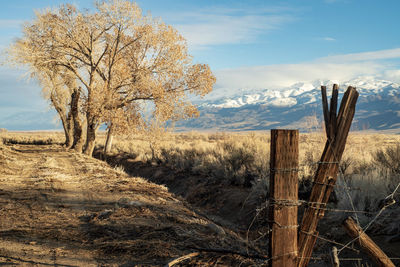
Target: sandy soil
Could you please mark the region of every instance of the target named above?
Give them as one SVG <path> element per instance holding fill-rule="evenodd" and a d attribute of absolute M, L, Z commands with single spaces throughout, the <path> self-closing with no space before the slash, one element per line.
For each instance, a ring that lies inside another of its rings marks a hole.
<path fill-rule="evenodd" d="M 215 265 L 225 266 L 262 264 L 238 254 L 262 255 L 260 251 L 247 245 L 245 241 L 232 231 L 195 212 L 187 203 L 171 194 L 166 187 L 151 183 L 142 178 L 131 177 L 121 171 L 111 168 L 104 162 L 66 151 L 59 146 L 12 145 L 0 147 L 0 265 L 15 266 L 162 266 L 181 256 L 195 252 L 200 252 L 186 263 L 195 266 Z"/>

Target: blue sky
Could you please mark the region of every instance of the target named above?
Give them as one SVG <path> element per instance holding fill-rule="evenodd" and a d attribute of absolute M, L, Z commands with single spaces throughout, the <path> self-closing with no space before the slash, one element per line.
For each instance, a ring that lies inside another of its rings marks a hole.
<path fill-rule="evenodd" d="M 188 41 L 190 52 L 196 62 L 209 64 L 216 75 L 217 81 L 213 95 L 225 95 L 238 89 L 282 88 L 297 82 L 321 79 L 344 81 L 360 76 L 366 75 L 400 82 L 400 33 L 398 29 L 400 22 L 400 0 L 375 1 L 371 0 L 305 0 L 267 1 L 249 0 L 245 1 L 209 0 L 178 0 L 143 0 L 137 2 L 144 12 L 149 12 L 155 17 L 160 17 L 167 23 L 177 28 Z M 22 120 L 35 120 L 37 112 L 48 112 L 48 105 L 40 96 L 40 89 L 34 81 L 28 81 L 20 76 L 24 72 L 3 65 L 0 69 L 0 127 L 19 128 L 10 124 L 12 118 L 18 117 Z M 42 9 L 49 6 L 54 7 L 66 2 L 73 3 L 80 8 L 92 8 L 93 0 L 56 1 L 44 0 L 31 1 L 25 0 L 4 1 L 0 10 L 0 49 L 8 46 L 16 37 L 20 36 L 21 24 L 34 18 L 34 9 Z"/>

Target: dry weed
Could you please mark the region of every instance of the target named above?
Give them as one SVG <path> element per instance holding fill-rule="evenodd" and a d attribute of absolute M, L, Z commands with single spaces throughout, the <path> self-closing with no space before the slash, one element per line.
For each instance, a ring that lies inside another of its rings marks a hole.
<path fill-rule="evenodd" d="M 190 132 L 186 133 L 175 133 L 147 135 L 138 134 L 123 138 L 116 138 L 111 154 L 123 154 L 137 161 L 148 162 L 165 165 L 177 170 L 203 176 L 218 183 L 250 187 L 253 193 L 246 201 L 253 204 L 259 202 L 268 196 L 269 172 L 269 147 L 270 139 L 269 134 L 264 132 L 248 133 L 207 133 Z M 336 198 L 335 208 L 342 209 L 351 209 L 351 201 L 358 211 L 373 212 L 379 209 L 379 202 L 393 190 L 396 184 L 400 182 L 399 174 L 400 166 L 400 136 L 384 134 L 350 133 L 340 167 L 341 174 L 338 180 L 338 185 L 335 190 Z M 300 198 L 307 199 L 312 184 L 312 180 L 326 141 L 324 132 L 300 134 Z M 46 140 L 62 143 L 62 133 L 2 133 L 6 143 L 16 139 L 20 142 L 47 142 Z M 104 133 L 100 133 L 98 141 L 98 149 L 105 141 Z M 368 213 L 359 215 L 361 222 L 366 222 L 370 217 Z M 391 214 L 395 211 L 399 212 L 398 205 L 384 214 Z M 398 225 L 389 224 L 388 229 L 400 229 Z M 333 214 L 332 219 L 337 219 L 342 217 Z M 399 193 L 395 198 L 399 201 Z"/>

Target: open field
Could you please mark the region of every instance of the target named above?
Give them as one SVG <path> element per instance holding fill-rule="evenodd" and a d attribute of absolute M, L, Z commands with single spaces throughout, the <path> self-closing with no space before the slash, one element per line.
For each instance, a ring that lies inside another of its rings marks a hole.
<path fill-rule="evenodd" d="M 3 211 L 2 237 L 4 259 L 16 262 L 20 260 L 52 264 L 54 256 L 58 264 L 77 265 L 85 261 L 91 264 L 142 263 L 158 265 L 179 256 L 195 251 L 192 244 L 199 244 L 203 247 L 240 251 L 245 253 L 250 247 L 250 254 L 266 254 L 267 238 L 266 200 L 268 195 L 269 157 L 269 133 L 200 133 L 192 132 L 180 134 L 158 133 L 115 139 L 112 152 L 105 158 L 112 168 L 100 161 L 67 151 L 54 143 L 63 143 L 62 133 L 44 133 L 1 133 L 5 143 L 2 147 L 1 171 Z M 342 220 L 350 215 L 356 216 L 362 227 L 372 222 L 367 232 L 391 258 L 400 258 L 400 221 L 399 190 L 392 197 L 398 202 L 381 212 L 382 202 L 395 188 L 400 181 L 400 135 L 351 133 L 340 167 L 341 173 L 327 212 L 319 227 L 321 237 L 342 244 L 350 240 L 340 225 Z M 311 180 L 325 142 L 325 135 L 318 133 L 300 134 L 300 199 L 307 199 L 312 184 Z M 357 258 L 361 260 L 344 262 L 342 266 L 371 266 L 368 259 L 352 250 L 344 249 L 340 257 Z M 332 243 L 319 239 L 315 251 L 316 256 L 324 254 L 332 247 Z M 230 253 L 223 265 L 235 264 L 235 260 L 255 264 Z M 102 145 L 105 136 L 100 136 L 95 155 L 102 159 Z M 221 255 L 206 254 L 201 256 L 212 265 Z M 323 259 L 315 261 L 314 266 L 324 266 L 329 263 Z M 134 252 L 136 258 L 127 255 L 127 251 Z M 202 257 L 191 259 L 199 264 Z M 38 145 L 21 145 L 20 143 L 34 143 Z M 29 249 L 35 253 L 25 253 Z M 216 233 L 209 234 L 212 228 Z M 126 203 L 127 198 L 132 205 Z"/>

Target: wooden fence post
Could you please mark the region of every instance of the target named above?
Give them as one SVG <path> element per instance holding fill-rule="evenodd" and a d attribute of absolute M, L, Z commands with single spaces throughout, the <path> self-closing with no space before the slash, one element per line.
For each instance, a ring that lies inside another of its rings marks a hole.
<path fill-rule="evenodd" d="M 338 92 L 338 86 L 334 84 L 330 106 L 330 110 L 328 110 L 328 103 L 326 95 L 326 86 L 321 86 L 324 119 L 327 137 L 327 141 L 316 172 L 313 183 L 314 183 L 309 201 L 309 205 L 305 210 L 300 228 L 299 237 L 299 250 L 298 267 L 304 267 L 308 265 L 318 233 L 316 230 L 319 221 L 324 215 L 324 211 L 330 195 L 336 182 L 340 161 L 345 148 L 347 138 L 355 112 L 355 108 L 358 96 L 359 95 L 355 88 L 349 86 L 345 93 L 341 102 L 338 115 L 336 116 L 337 112 Z"/>
<path fill-rule="evenodd" d="M 298 158 L 299 153 L 298 144 L 299 134 L 298 130 L 271 130 L 270 168 L 270 185 L 269 214 L 270 232 L 269 247 L 270 267 L 295 267 L 297 263 L 298 248 L 297 244 L 298 226 L 297 216 L 298 206 Z"/>
<path fill-rule="evenodd" d="M 393 263 L 388 257 L 374 242 L 368 235 L 364 233 L 362 229 L 357 225 L 351 217 L 349 217 L 342 223 L 350 237 L 354 238 L 358 238 L 359 244 L 367 253 L 379 267 L 396 267 Z"/>

